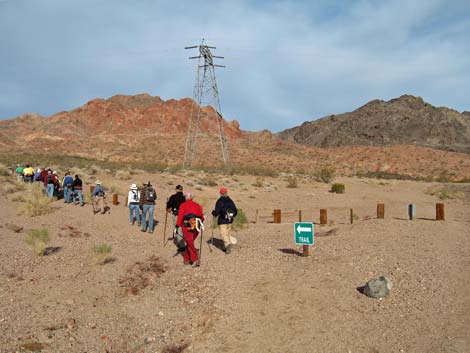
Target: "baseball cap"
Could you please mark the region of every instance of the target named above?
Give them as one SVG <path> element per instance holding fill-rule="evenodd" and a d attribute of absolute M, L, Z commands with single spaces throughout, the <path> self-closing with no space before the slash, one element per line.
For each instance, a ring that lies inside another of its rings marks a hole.
<path fill-rule="evenodd" d="M 219 190 L 220 195 L 221 194 L 226 194 L 228 192 L 227 188 L 223 187 Z"/>
<path fill-rule="evenodd" d="M 183 190 L 183 187 L 182 186 L 178 184 L 175 189 L 178 190 Z"/>

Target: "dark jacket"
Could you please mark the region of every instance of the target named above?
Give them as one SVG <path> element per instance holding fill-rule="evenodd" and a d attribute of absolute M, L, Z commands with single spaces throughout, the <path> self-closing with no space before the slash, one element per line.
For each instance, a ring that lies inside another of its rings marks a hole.
<path fill-rule="evenodd" d="M 155 201 L 157 197 L 155 188 L 151 185 L 145 185 L 141 191 L 140 194 L 140 198 L 139 205 L 154 205 L 156 204 Z M 150 187 L 152 189 L 153 189 L 154 193 L 153 191 L 154 196 L 153 198 L 149 198 L 148 196 Z"/>
<path fill-rule="evenodd" d="M 78 177 L 74 179 L 73 184 L 73 190 L 82 190 L 82 180 Z"/>
<path fill-rule="evenodd" d="M 212 215 L 215 217 L 218 217 L 218 224 L 231 224 L 234 218 L 237 214 L 237 209 L 235 203 L 231 200 L 229 196 L 221 196 L 217 201 L 215 206 L 215 210 L 212 211 Z M 231 211 L 233 214 L 232 218 L 227 215 L 228 211 Z"/>
<path fill-rule="evenodd" d="M 167 210 L 169 209 L 175 215 L 177 215 L 181 204 L 186 201 L 182 191 L 179 191 L 172 195 L 171 196 L 167 202 L 166 206 Z"/>

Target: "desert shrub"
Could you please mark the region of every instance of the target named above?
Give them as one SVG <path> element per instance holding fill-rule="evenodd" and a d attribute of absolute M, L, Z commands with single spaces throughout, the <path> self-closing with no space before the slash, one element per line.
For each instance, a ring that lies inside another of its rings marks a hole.
<path fill-rule="evenodd" d="M 156 256 L 153 256 L 143 262 L 138 262 L 128 268 L 125 275 L 119 279 L 119 283 L 127 294 L 131 294 L 135 295 L 141 290 L 152 284 L 162 273 L 166 272 L 166 266 L 161 262 L 160 258 Z"/>
<path fill-rule="evenodd" d="M 294 176 L 288 176 L 287 179 L 287 183 L 286 187 L 289 188 L 297 188 L 298 186 L 298 181 L 296 177 Z"/>
<path fill-rule="evenodd" d="M 88 168 L 88 174 L 92 175 L 96 175 L 100 170 L 101 172 L 101 168 L 99 166 L 93 165 Z"/>
<path fill-rule="evenodd" d="M 99 245 L 95 245 L 93 248 L 93 252 L 95 256 L 97 265 L 98 264 L 103 265 L 107 263 L 111 262 L 112 258 L 110 256 L 112 249 L 111 245 L 109 245 L 104 243 Z"/>
<path fill-rule="evenodd" d="M 162 353 L 183 353 L 189 346 L 189 344 L 187 343 L 184 343 L 180 344 L 171 344 L 164 347 L 163 346 Z"/>
<path fill-rule="evenodd" d="M 32 229 L 27 232 L 27 236 L 26 237 L 25 242 L 32 247 L 39 256 L 43 256 L 47 247 L 47 245 L 49 241 L 49 234 L 47 229 L 46 228 L 42 228 L 40 229 Z"/>
<path fill-rule="evenodd" d="M 201 178 L 198 180 L 199 184 L 206 186 L 217 186 L 217 182 L 215 180 L 213 176 L 207 176 L 203 178 Z"/>
<path fill-rule="evenodd" d="M 320 182 L 329 183 L 333 181 L 335 177 L 336 172 L 335 171 L 333 168 L 324 168 L 314 173 L 313 176 L 315 180 Z"/>
<path fill-rule="evenodd" d="M 121 180 L 130 180 L 131 178 L 131 174 L 129 170 L 118 170 L 116 173 L 116 177 Z"/>
<path fill-rule="evenodd" d="M 45 194 L 42 191 L 41 185 L 35 185 L 33 184 L 28 192 L 26 196 L 26 201 L 24 207 L 24 213 L 29 216 L 34 217 L 50 213 L 52 210 L 52 200 Z"/>
<path fill-rule="evenodd" d="M 345 192 L 345 185 L 341 183 L 334 183 L 331 187 L 331 192 L 341 194 Z"/>
<path fill-rule="evenodd" d="M 120 194 L 124 194 L 119 186 L 115 184 L 111 184 L 108 189 L 110 193 L 114 194 L 115 193 Z"/>
<path fill-rule="evenodd" d="M 242 209 L 238 209 L 237 215 L 234 219 L 234 221 L 232 224 L 233 229 L 238 230 L 243 229 L 248 227 L 248 219 L 245 213 Z"/>
<path fill-rule="evenodd" d="M 20 182 L 8 180 L 8 181 L 3 182 L 2 188 L 4 193 L 7 194 L 12 194 L 26 190 L 27 186 L 27 184 Z"/>
<path fill-rule="evenodd" d="M 434 187 L 430 188 L 425 191 L 425 193 L 434 196 L 438 197 L 440 200 L 453 199 L 461 199 L 465 198 L 465 189 L 458 187 L 458 185 L 453 186 L 449 185 L 450 186 Z"/>
<path fill-rule="evenodd" d="M 10 171 L 5 165 L 1 164 L 0 165 L 0 176 L 10 176 Z"/>
<path fill-rule="evenodd" d="M 259 187 L 263 187 L 264 183 L 264 179 L 259 177 L 255 179 L 257 180 L 252 184 L 252 186 Z"/>
<path fill-rule="evenodd" d="M 14 202 L 26 202 L 26 200 L 24 196 L 25 195 L 20 194 L 16 194 L 10 199 Z"/>

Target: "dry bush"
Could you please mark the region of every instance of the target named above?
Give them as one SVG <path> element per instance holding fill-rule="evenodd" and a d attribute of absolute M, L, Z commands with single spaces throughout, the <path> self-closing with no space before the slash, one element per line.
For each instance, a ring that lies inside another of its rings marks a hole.
<path fill-rule="evenodd" d="M 315 180 L 320 182 L 329 183 L 334 180 L 336 172 L 334 168 L 324 168 L 320 170 L 316 172 L 315 172 L 313 176 Z"/>
<path fill-rule="evenodd" d="M 43 228 L 39 229 L 32 229 L 27 232 L 27 236 L 25 240 L 26 243 L 32 247 L 39 256 L 43 256 L 45 253 L 49 239 L 49 234 L 47 229 L 46 228 Z"/>
<path fill-rule="evenodd" d="M 11 174 L 10 170 L 3 164 L 0 164 L 0 176 L 10 176 Z"/>
<path fill-rule="evenodd" d="M 93 248 L 93 252 L 95 256 L 96 263 L 100 265 L 103 265 L 113 261 L 111 256 L 110 256 L 112 249 L 111 245 L 109 245 L 104 243 L 99 245 L 95 245 Z"/>
<path fill-rule="evenodd" d="M 158 276 L 165 272 L 166 272 L 166 265 L 161 261 L 159 257 L 155 256 L 152 256 L 143 262 L 138 262 L 128 268 L 125 275 L 119 279 L 119 284 L 123 287 L 126 294 L 131 294 L 135 295 L 139 293 L 139 291 L 154 283 Z"/>
<path fill-rule="evenodd" d="M 18 233 L 22 232 L 24 228 L 23 226 L 19 226 L 11 223 L 7 223 L 6 226 L 6 228 L 16 233 Z"/>
<path fill-rule="evenodd" d="M 289 188 L 297 188 L 298 186 L 298 181 L 296 177 L 294 176 L 288 176 L 287 179 L 287 183 L 286 187 Z"/>
<path fill-rule="evenodd" d="M 252 184 L 252 186 L 259 187 L 263 187 L 264 183 L 264 179 L 259 177 L 255 179 L 257 180 Z"/>
<path fill-rule="evenodd" d="M 52 210 L 51 203 L 52 205 L 52 200 L 46 195 L 42 191 L 41 185 L 36 185 L 32 184 L 28 194 L 26 197 L 26 201 L 23 210 L 25 214 L 34 217 L 50 213 Z"/>
<path fill-rule="evenodd" d="M 24 195 L 20 194 L 15 194 L 11 199 L 11 201 L 16 202 L 26 202 L 26 197 L 25 199 Z"/>
<path fill-rule="evenodd" d="M 125 194 L 126 194 L 126 193 L 122 191 L 121 187 L 119 187 L 119 186 L 115 184 L 111 184 L 108 189 L 110 193 Z"/>
<path fill-rule="evenodd" d="M 456 184 L 454 185 L 449 185 L 430 187 L 424 192 L 432 196 L 437 196 L 440 200 L 453 199 L 465 199 L 467 192 L 470 197 L 470 188 L 466 188 L 465 186 Z"/>
<path fill-rule="evenodd" d="M 129 170 L 118 170 L 115 175 L 118 179 L 123 180 L 130 180 L 132 178 L 131 174 Z"/>
<path fill-rule="evenodd" d="M 27 186 L 25 183 L 21 182 L 14 181 L 10 180 L 5 180 L 5 181 L 2 186 L 2 189 L 5 194 L 13 194 L 19 192 L 21 192 L 25 190 Z"/>
<path fill-rule="evenodd" d="M 162 353 L 181 353 L 185 351 L 189 346 L 189 344 L 187 343 L 183 343 L 181 344 L 171 344 L 164 347 L 163 346 Z"/>
<path fill-rule="evenodd" d="M 206 176 L 204 177 L 199 179 L 198 182 L 200 184 L 206 186 L 216 186 L 218 185 L 213 176 Z"/>

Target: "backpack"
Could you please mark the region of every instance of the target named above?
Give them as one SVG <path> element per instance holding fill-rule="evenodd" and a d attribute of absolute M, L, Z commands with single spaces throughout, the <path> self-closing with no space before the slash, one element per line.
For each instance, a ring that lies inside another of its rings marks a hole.
<path fill-rule="evenodd" d="M 138 192 L 133 191 L 133 193 L 132 191 L 133 195 L 132 198 L 133 198 L 132 202 L 139 202 Z"/>
<path fill-rule="evenodd" d="M 146 201 L 151 202 L 155 201 L 156 199 L 156 194 L 155 190 L 151 187 L 148 187 L 146 195 Z"/>
<path fill-rule="evenodd" d="M 234 218 L 235 212 L 231 209 L 226 209 L 225 211 L 224 218 L 230 223 L 232 223 Z"/>

